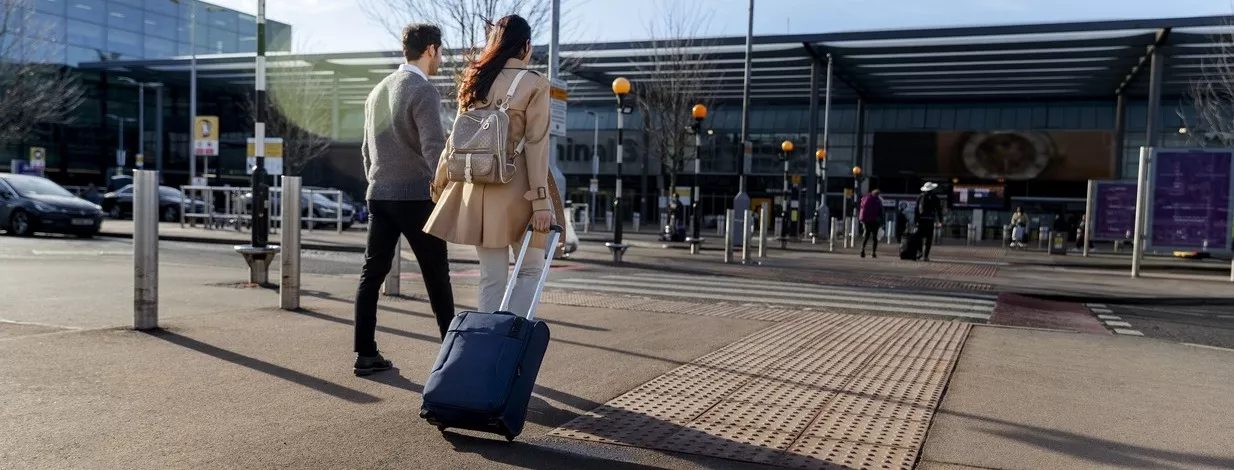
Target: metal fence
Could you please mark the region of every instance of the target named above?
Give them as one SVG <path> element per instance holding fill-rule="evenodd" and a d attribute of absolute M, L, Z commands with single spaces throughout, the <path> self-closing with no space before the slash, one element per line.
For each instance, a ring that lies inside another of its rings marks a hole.
<path fill-rule="evenodd" d="M 181 199 L 180 222 L 182 227 L 202 225 L 205 229 L 232 229 L 238 231 L 251 229 L 253 216 L 252 189 L 247 187 L 215 186 L 186 186 L 180 188 L 185 197 Z M 301 225 L 311 231 L 319 225 L 333 226 L 339 234 L 354 222 L 356 207 L 347 212 L 340 190 L 317 190 L 305 189 L 300 191 L 302 201 L 299 220 Z M 271 233 L 277 233 L 283 222 L 281 201 L 283 194 L 282 187 L 270 187 L 267 204 L 269 209 L 269 221 Z M 326 201 L 318 201 L 316 196 L 325 196 Z"/>

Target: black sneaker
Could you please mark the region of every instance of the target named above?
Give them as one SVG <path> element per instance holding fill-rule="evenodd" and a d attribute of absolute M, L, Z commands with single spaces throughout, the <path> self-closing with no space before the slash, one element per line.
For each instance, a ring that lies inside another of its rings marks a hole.
<path fill-rule="evenodd" d="M 379 353 L 374 356 L 358 356 L 354 366 L 354 374 L 357 376 L 367 376 L 377 372 L 389 370 L 393 367 L 392 362 L 383 358 Z"/>

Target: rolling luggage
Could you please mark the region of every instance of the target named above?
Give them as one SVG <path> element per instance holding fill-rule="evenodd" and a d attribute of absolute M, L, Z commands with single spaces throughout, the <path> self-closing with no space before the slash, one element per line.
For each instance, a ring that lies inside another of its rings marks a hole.
<path fill-rule="evenodd" d="M 900 259 L 914 261 L 919 258 L 923 245 L 922 233 L 920 229 L 913 230 L 904 237 L 900 245 Z"/>
<path fill-rule="evenodd" d="M 550 338 L 548 324 L 534 319 L 534 312 L 539 301 L 555 250 L 549 250 L 526 318 L 507 312 L 514 285 L 530 244 L 532 231 L 529 226 L 506 288 L 499 310 L 495 312 L 464 311 L 454 318 L 443 342 L 436 362 L 425 384 L 420 416 L 443 432 L 448 428 L 466 429 L 499 434 L 512 442 L 523 430 L 528 403 Z M 562 226 L 552 225 L 547 246 L 555 247 L 563 232 Z"/>

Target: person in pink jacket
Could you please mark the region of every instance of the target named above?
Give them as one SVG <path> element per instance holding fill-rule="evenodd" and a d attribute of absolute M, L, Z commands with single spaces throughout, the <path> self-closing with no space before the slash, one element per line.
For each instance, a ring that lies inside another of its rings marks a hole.
<path fill-rule="evenodd" d="M 883 212 L 883 202 L 880 195 L 880 190 L 874 189 L 861 199 L 859 207 L 859 220 L 864 229 L 864 236 L 860 255 L 863 259 L 866 253 L 865 250 L 868 243 L 873 239 L 872 257 L 877 258 L 878 239 L 877 234 L 882 224 Z"/>

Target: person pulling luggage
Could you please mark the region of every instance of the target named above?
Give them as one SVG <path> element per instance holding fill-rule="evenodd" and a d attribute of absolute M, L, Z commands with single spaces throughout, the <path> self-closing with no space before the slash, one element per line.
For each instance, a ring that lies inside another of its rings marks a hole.
<path fill-rule="evenodd" d="M 933 191 L 938 187 L 938 183 L 928 182 L 921 187 L 921 193 L 917 199 L 916 211 L 917 229 L 922 239 L 922 259 L 928 262 L 934 238 L 934 230 L 937 223 L 942 220 L 943 210 L 941 201 Z"/>
<path fill-rule="evenodd" d="M 874 189 L 864 196 L 860 202 L 859 209 L 859 220 L 864 229 L 864 234 L 860 257 L 865 258 L 866 254 L 865 250 L 868 243 L 873 239 L 872 257 L 877 259 L 878 239 L 878 230 L 882 226 L 883 210 L 883 202 L 881 198 L 879 189 Z"/>

